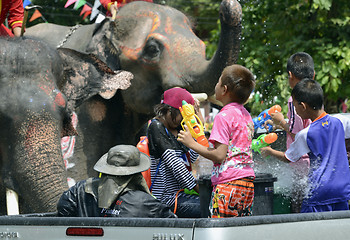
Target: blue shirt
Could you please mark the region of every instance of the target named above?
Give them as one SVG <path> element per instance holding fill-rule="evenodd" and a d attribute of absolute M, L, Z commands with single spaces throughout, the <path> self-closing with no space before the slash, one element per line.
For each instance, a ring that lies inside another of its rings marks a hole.
<path fill-rule="evenodd" d="M 350 119 L 340 115 L 333 117 L 329 115 L 325 114 L 313 122 L 306 128 L 302 130 L 296 135 L 295 140 L 285 154 L 286 158 L 293 162 L 297 161 L 303 154 L 307 153 L 310 158 L 310 168 L 308 176 L 308 187 L 303 204 L 311 206 L 316 205 L 324 205 L 346 201 L 350 199 L 350 175 L 349 164 L 345 144 L 345 138 L 350 138 Z"/>

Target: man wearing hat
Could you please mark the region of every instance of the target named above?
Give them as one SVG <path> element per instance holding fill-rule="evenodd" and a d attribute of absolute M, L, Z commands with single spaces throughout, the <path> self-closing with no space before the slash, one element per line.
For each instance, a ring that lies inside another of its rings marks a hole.
<path fill-rule="evenodd" d="M 141 172 L 147 170 L 150 166 L 150 158 L 145 154 L 139 151 L 135 146 L 129 145 L 118 145 L 109 149 L 108 153 L 104 154 L 95 165 L 94 169 L 102 174 L 100 178 L 91 178 L 78 182 L 63 194 L 60 199 L 57 206 L 58 216 L 79 217 L 133 217 L 162 218 L 177 217 L 167 206 L 163 204 L 152 196 L 144 179 Z"/>

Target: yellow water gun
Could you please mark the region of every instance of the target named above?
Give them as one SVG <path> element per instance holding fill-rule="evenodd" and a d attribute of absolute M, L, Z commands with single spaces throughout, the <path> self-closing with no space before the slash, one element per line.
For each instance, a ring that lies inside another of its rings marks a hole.
<path fill-rule="evenodd" d="M 179 108 L 183 119 L 181 123 L 182 128 L 185 129 L 184 126 L 185 125 L 187 126 L 193 138 L 199 143 L 204 146 L 209 147 L 209 144 L 207 139 L 205 136 L 202 122 L 199 118 L 195 113 L 193 105 L 189 104 L 184 100 L 182 102 L 182 107 Z"/>

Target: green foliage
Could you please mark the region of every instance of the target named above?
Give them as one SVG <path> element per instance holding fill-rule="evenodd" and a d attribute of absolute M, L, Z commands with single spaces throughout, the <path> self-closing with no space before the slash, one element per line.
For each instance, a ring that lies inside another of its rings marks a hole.
<path fill-rule="evenodd" d="M 181 11 L 186 14 L 193 23 L 193 27 L 196 34 L 201 37 L 201 39 L 205 40 L 211 36 L 217 34 L 212 32 L 217 29 L 218 11 L 220 7 L 221 1 L 215 0 L 190 0 L 192 1 L 186 0 L 165 0 L 160 3 L 173 7 Z"/>
<path fill-rule="evenodd" d="M 256 92 L 259 92 L 259 101 L 251 101 L 250 106 L 253 116 L 276 103 L 280 103 L 286 113 L 285 104 L 290 94 L 286 69 L 286 63 L 289 56 L 294 53 L 300 51 L 308 52 L 314 59 L 315 63 L 316 79 L 322 86 L 325 92 L 326 111 L 335 113 L 339 109 L 338 105 L 340 101 L 346 99 L 350 94 L 350 48 L 349 38 L 350 32 L 350 5 L 347 0 L 320 0 L 288 1 L 282 0 L 256 1 L 240 0 L 243 10 L 241 51 L 238 63 L 244 65 L 253 71 L 256 76 Z M 218 41 L 218 30 L 212 30 L 207 52 L 211 54 Z"/>

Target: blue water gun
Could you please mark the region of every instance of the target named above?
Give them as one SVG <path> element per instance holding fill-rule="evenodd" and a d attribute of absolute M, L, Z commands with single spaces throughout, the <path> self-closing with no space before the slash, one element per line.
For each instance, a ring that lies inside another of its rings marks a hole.
<path fill-rule="evenodd" d="M 265 110 L 258 115 L 257 117 L 253 118 L 254 127 L 255 131 L 258 127 L 259 128 L 263 129 L 264 127 L 265 122 L 270 119 L 271 119 L 271 113 L 274 113 L 281 112 L 281 106 L 279 105 L 275 105 L 270 108 Z M 269 130 L 268 130 L 269 132 L 272 131 L 273 126 L 269 124 L 268 123 Z"/>

